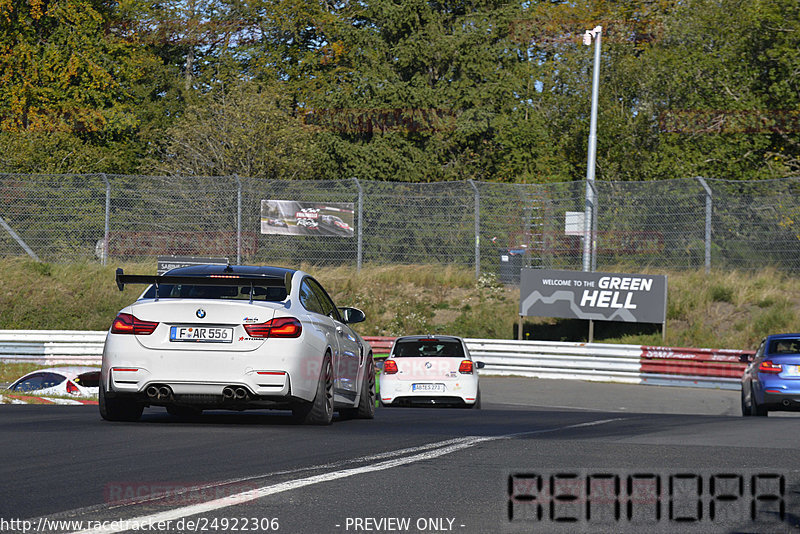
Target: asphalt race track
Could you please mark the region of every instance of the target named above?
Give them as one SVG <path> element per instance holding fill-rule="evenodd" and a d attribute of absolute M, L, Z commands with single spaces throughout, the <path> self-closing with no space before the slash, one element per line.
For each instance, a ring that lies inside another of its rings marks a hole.
<path fill-rule="evenodd" d="M 0 405 L 2 498 L 0 502 L 0 532 L 114 532 L 127 531 L 333 533 L 362 532 L 454 532 L 459 533 L 542 532 L 797 532 L 800 521 L 800 418 L 790 414 L 765 418 L 739 417 L 739 392 L 713 390 L 482 377 L 483 410 L 379 408 L 374 420 L 335 421 L 331 427 L 296 426 L 280 412 L 208 413 L 193 420 L 177 420 L 161 409 L 147 409 L 140 423 L 102 422 L 95 407 Z"/>

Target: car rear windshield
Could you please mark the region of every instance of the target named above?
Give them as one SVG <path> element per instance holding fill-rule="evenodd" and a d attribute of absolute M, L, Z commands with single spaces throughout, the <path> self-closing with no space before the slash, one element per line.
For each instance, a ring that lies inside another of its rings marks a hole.
<path fill-rule="evenodd" d="M 394 356 L 405 357 L 465 357 L 461 343 L 455 340 L 450 341 L 436 340 L 412 340 L 410 341 L 401 341 L 397 343 L 394 349 Z"/>
<path fill-rule="evenodd" d="M 89 371 L 78 376 L 74 381 L 75 383 L 85 387 L 99 387 L 100 373 L 99 371 Z"/>
<path fill-rule="evenodd" d="M 31 375 L 11 387 L 12 391 L 34 391 L 54 387 L 60 384 L 66 380 L 66 377 L 57 373 L 45 372 L 40 372 Z"/>
<path fill-rule="evenodd" d="M 781 339 L 777 340 L 772 340 L 769 346 L 768 354 L 796 354 L 800 353 L 800 339 Z"/>
<path fill-rule="evenodd" d="M 178 284 L 174 285 L 163 284 L 158 287 L 158 298 L 218 299 L 250 300 L 250 286 L 218 286 Z M 267 287 L 253 286 L 253 301 L 274 301 L 279 302 L 285 300 L 287 296 L 285 287 Z M 144 294 L 142 298 L 155 298 L 156 288 L 153 284 Z"/>

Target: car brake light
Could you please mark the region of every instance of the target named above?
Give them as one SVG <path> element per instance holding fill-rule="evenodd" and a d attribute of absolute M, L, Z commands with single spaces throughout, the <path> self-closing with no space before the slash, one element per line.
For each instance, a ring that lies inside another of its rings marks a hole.
<path fill-rule="evenodd" d="M 398 368 L 396 362 L 393 360 L 385 360 L 383 368 L 383 373 L 386 374 L 395 374 L 398 372 Z"/>
<path fill-rule="evenodd" d="M 291 317 L 282 317 L 273 319 L 264 323 L 254 324 L 245 324 L 243 326 L 248 335 L 254 338 L 261 338 L 266 339 L 271 337 L 276 338 L 296 338 L 300 336 L 302 332 L 302 325 L 298 319 Z"/>
<path fill-rule="evenodd" d="M 110 333 L 121 334 L 150 335 L 155 330 L 159 323 L 157 322 L 143 321 L 130 314 L 124 313 L 120 313 L 113 321 Z"/>
<path fill-rule="evenodd" d="M 68 380 L 67 382 L 67 386 L 66 386 L 68 394 L 80 394 L 80 390 L 79 389 L 72 381 Z"/>
<path fill-rule="evenodd" d="M 460 365 L 459 368 L 459 373 L 464 374 L 472 374 L 473 372 L 473 362 L 470 360 L 463 360 Z"/>
<path fill-rule="evenodd" d="M 758 368 L 759 372 L 773 374 L 779 374 L 782 370 L 782 366 L 779 364 L 775 364 L 769 360 L 764 360 L 759 364 Z"/>

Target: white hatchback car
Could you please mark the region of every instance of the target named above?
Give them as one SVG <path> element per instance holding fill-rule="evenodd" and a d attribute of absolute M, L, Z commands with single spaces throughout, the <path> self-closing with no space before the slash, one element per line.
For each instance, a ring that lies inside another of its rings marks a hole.
<path fill-rule="evenodd" d="M 116 278 L 120 290 L 128 283 L 150 284 L 138 300 L 120 311 L 106 336 L 99 393 L 100 416 L 108 420 L 138 420 L 145 406 L 162 406 L 176 416 L 197 414 L 206 409 L 244 410 L 258 408 L 291 410 L 296 420 L 309 424 L 329 424 L 336 409 L 341 417 L 373 418 L 375 406 L 375 375 L 371 347 L 348 325 L 365 320 L 363 312 L 355 308 L 337 308 L 323 287 L 306 272 L 273 267 L 202 265 L 174 269 L 163 275 L 126 275 L 118 268 Z"/>
<path fill-rule="evenodd" d="M 73 396 L 85 398 L 97 397 L 100 373 L 100 369 L 96 367 L 82 366 L 72 366 L 70 367 L 57 367 L 40 369 L 29 373 L 21 377 L 8 386 L 8 391 L 45 396 L 49 395 L 64 396 Z"/>
<path fill-rule="evenodd" d="M 476 370 L 484 367 L 483 362 L 473 362 L 463 339 L 453 336 L 407 336 L 399 337 L 395 340 L 390 353 L 383 365 L 379 380 L 380 399 L 383 406 L 436 405 L 452 405 L 479 409 L 481 405 L 479 379 Z"/>

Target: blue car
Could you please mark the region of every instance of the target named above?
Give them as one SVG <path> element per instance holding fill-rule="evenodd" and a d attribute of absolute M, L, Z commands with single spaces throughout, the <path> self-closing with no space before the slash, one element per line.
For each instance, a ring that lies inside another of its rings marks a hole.
<path fill-rule="evenodd" d="M 767 416 L 769 411 L 800 411 L 800 333 L 768 335 L 761 343 L 752 361 L 748 365 L 742 377 L 741 390 L 741 407 L 743 416 Z"/>

